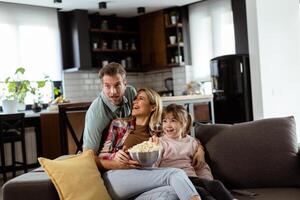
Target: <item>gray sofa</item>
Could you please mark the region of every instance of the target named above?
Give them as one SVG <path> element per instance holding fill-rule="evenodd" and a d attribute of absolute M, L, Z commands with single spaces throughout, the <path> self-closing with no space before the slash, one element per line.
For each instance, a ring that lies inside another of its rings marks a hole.
<path fill-rule="evenodd" d="M 297 142 L 295 121 L 293 117 L 286 117 L 284 118 L 278 118 L 266 119 L 232 125 L 223 125 L 219 124 L 211 125 L 196 125 L 195 131 L 196 137 L 200 139 L 205 148 L 207 161 L 211 167 L 214 177 L 222 181 L 228 188 L 238 190 L 235 192 L 254 192 L 251 194 L 241 195 L 233 193 L 239 200 L 255 199 L 260 200 L 300 200 L 300 159 L 298 155 L 298 146 Z M 33 171 L 15 178 L 7 182 L 3 187 L 3 199 L 6 200 L 58 200 L 59 198 L 53 185 L 43 170 L 40 168 Z M 80 182 L 77 186 L 80 187 Z"/>

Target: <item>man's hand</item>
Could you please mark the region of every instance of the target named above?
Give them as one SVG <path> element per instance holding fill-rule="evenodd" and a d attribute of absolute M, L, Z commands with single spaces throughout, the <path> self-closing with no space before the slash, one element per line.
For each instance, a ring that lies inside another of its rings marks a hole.
<path fill-rule="evenodd" d="M 192 164 L 195 169 L 199 169 L 202 168 L 205 163 L 205 158 L 204 156 L 205 154 L 202 146 L 200 145 L 194 155 L 193 158 Z"/>

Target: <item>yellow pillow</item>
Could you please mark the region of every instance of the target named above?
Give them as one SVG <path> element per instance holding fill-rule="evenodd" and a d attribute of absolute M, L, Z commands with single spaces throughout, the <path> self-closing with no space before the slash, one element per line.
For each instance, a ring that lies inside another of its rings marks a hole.
<path fill-rule="evenodd" d="M 94 154 L 91 149 L 90 151 L 87 151 L 80 155 L 76 155 L 60 160 L 52 160 L 44 158 L 38 158 L 39 162 L 46 172 L 55 186 L 61 200 L 111 200 L 97 167 L 96 163 L 94 159 Z"/>

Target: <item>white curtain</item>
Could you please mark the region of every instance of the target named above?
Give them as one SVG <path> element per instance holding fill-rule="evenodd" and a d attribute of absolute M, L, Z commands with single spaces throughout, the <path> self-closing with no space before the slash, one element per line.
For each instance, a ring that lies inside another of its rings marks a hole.
<path fill-rule="evenodd" d="M 51 80 L 61 80 L 62 63 L 58 21 L 56 9 L 23 5 L 18 4 L 4 3 L 0 3 L 0 82 L 4 80 L 7 76 L 11 76 L 18 67 L 24 67 L 26 70 L 25 74 L 27 75 L 26 79 L 33 81 L 43 79 L 44 75 L 45 74 L 50 76 Z"/>
<path fill-rule="evenodd" d="M 228 54 L 235 54 L 235 44 L 234 33 L 233 18 L 231 4 L 231 0 L 209 0 L 190 5 L 189 8 L 190 35 L 192 43 L 191 44 L 191 49 L 193 72 L 193 80 L 204 81 L 210 80 L 210 60 L 215 57 Z"/>

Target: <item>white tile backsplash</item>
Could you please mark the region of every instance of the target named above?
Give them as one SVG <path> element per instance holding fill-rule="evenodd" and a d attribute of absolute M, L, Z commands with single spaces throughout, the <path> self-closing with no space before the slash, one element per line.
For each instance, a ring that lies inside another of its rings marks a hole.
<path fill-rule="evenodd" d="M 127 83 L 139 89 L 143 87 L 148 87 L 152 88 L 157 91 L 164 91 L 166 90 L 164 81 L 166 78 L 173 77 L 174 91 L 175 95 L 181 95 L 184 89 L 186 84 L 190 79 L 192 73 L 188 66 L 178 67 L 170 69 L 147 72 L 142 73 L 132 72 L 127 73 Z M 65 97 L 71 101 L 91 101 L 97 97 L 101 89 L 101 82 L 99 78 L 97 72 L 81 72 L 64 72 L 64 78 L 63 82 L 64 88 L 64 93 Z"/>

